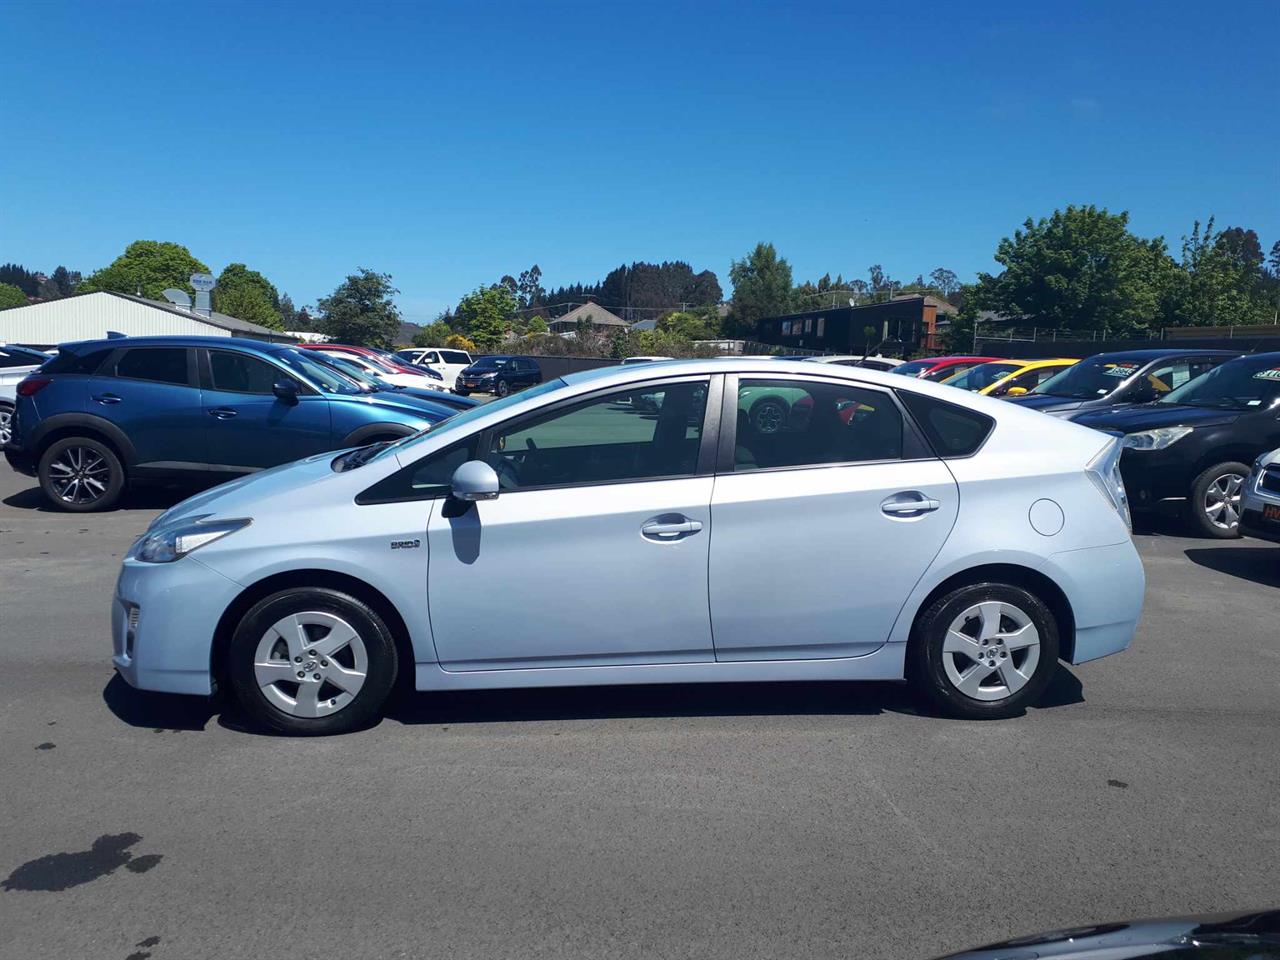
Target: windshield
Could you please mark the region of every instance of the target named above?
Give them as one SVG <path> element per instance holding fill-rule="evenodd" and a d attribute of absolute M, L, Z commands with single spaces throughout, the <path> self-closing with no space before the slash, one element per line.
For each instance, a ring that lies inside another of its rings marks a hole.
<path fill-rule="evenodd" d="M 352 395 L 364 392 L 361 384 L 340 372 L 334 366 L 311 357 L 306 351 L 289 348 L 274 354 L 277 360 L 303 376 L 309 383 L 325 392 L 344 395 Z"/>
<path fill-rule="evenodd" d="M 363 367 L 351 360 L 343 356 L 322 354 L 320 358 L 321 362 L 335 367 L 348 377 L 371 389 L 376 390 L 381 388 L 380 382 L 372 376 L 367 373 Z"/>
<path fill-rule="evenodd" d="M 930 358 L 906 362 L 894 367 L 891 372 L 912 377 L 916 377 L 925 371 L 937 364 L 938 360 Z"/>
<path fill-rule="evenodd" d="M 510 358 L 504 357 L 486 357 L 476 360 L 472 365 L 473 369 L 479 370 L 496 369 L 505 366 L 510 362 Z"/>
<path fill-rule="evenodd" d="M 1036 394 L 1084 400 L 1102 398 L 1112 393 L 1130 376 L 1142 367 L 1141 361 L 1110 359 L 1100 356 L 1070 366 L 1039 385 L 1032 392 Z"/>
<path fill-rule="evenodd" d="M 1280 355 L 1271 354 L 1258 357 L 1245 357 L 1230 361 L 1170 392 L 1158 402 L 1163 403 L 1245 410 L 1270 407 L 1280 396 Z"/>
<path fill-rule="evenodd" d="M 971 391 L 981 390 L 1011 375 L 1023 365 L 1015 362 L 991 362 L 978 365 L 959 375 L 943 381 L 948 385 Z"/>

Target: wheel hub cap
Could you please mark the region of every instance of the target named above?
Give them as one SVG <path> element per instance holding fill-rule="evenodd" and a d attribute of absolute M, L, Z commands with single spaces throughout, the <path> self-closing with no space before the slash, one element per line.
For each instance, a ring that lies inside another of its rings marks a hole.
<path fill-rule="evenodd" d="M 337 615 L 322 611 L 308 611 L 281 618 L 264 633 L 255 652 L 254 673 L 261 692 L 274 707 L 291 716 L 314 718 L 330 715 L 343 709 L 355 699 L 366 681 L 368 669 L 368 650 L 354 628 Z"/>
<path fill-rule="evenodd" d="M 1001 601 L 985 601 L 968 607 L 952 621 L 943 644 L 943 665 L 948 679 L 954 687 L 966 696 L 984 702 L 1001 700 L 1018 692 L 1030 681 L 1039 662 L 1040 637 L 1030 617 L 1015 605 Z"/>
<path fill-rule="evenodd" d="M 1220 528 L 1228 530 L 1233 529 L 1238 525 L 1242 487 L 1245 478 L 1239 474 L 1229 473 L 1216 478 L 1210 484 L 1204 497 L 1203 509 L 1210 522 Z"/>

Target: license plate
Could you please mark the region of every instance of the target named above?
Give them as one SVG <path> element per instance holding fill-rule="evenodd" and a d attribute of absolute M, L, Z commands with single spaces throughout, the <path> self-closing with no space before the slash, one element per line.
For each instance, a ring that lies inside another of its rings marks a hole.
<path fill-rule="evenodd" d="M 1263 513 L 1263 519 L 1280 521 L 1280 505 L 1268 504 L 1264 506 Z"/>

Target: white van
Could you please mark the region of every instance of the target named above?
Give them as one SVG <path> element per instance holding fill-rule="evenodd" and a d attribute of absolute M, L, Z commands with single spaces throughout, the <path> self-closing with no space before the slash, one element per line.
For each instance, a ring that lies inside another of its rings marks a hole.
<path fill-rule="evenodd" d="M 456 377 L 462 370 L 471 365 L 472 359 L 466 351 L 453 349 L 431 348 L 412 348 L 396 352 L 396 356 L 412 364 L 433 369 L 442 375 L 444 386 L 448 389 L 454 389 L 456 385 Z"/>

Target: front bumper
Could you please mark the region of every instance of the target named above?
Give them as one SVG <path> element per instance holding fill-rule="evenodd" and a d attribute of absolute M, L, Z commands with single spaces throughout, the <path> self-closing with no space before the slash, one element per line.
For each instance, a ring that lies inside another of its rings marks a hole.
<path fill-rule="evenodd" d="M 459 378 L 456 382 L 455 389 L 463 389 L 472 392 L 490 392 L 494 387 L 495 380 L 489 379 L 467 379 Z"/>
<path fill-rule="evenodd" d="M 1162 450 L 1138 450 L 1128 447 L 1122 454 L 1120 467 L 1132 510 L 1142 512 L 1154 511 L 1187 499 L 1190 494 L 1192 465 L 1187 463 L 1185 457 L 1178 454 L 1176 443 Z"/>
<path fill-rule="evenodd" d="M 123 563 L 111 607 L 113 667 L 130 685 L 143 690 L 183 694 L 210 695 L 214 689 L 211 667 L 212 644 L 217 625 L 224 611 L 242 590 L 240 585 L 200 563 L 194 556 L 187 556 L 168 564 L 148 564 L 127 558 Z M 130 609 L 137 609 L 136 625 L 130 626 Z"/>
<path fill-rule="evenodd" d="M 1247 478 L 1242 493 L 1241 506 L 1240 529 L 1244 535 L 1280 543 L 1280 491 L 1272 489 L 1275 485 L 1276 468 L 1271 466 L 1266 481 L 1256 470 Z M 1263 487 L 1265 481 L 1269 486 Z"/>

